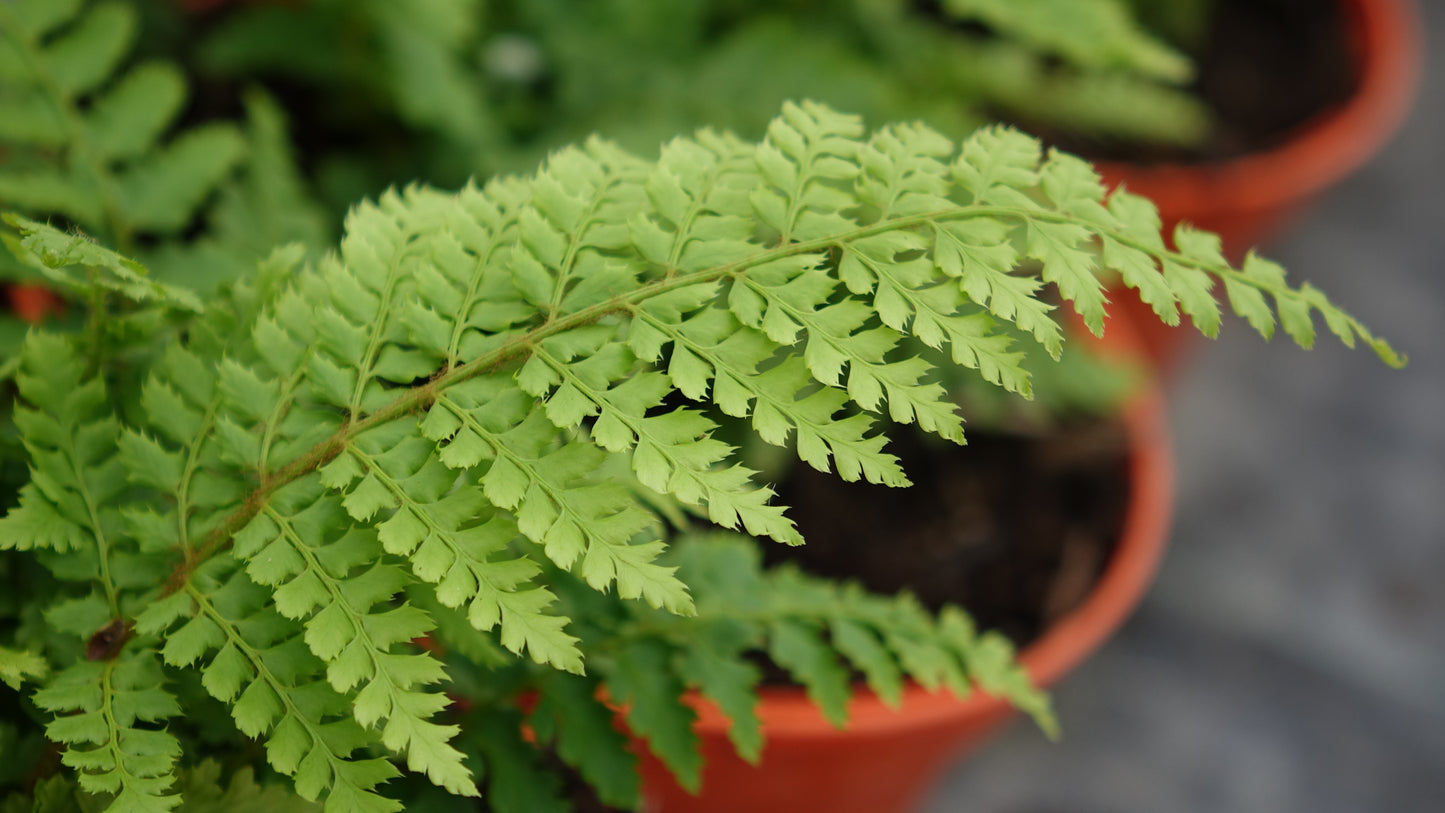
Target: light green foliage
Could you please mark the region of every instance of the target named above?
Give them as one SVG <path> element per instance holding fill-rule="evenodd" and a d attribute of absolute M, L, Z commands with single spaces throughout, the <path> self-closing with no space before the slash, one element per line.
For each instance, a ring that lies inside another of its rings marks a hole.
<path fill-rule="evenodd" d="M 469 732 L 447 719 L 443 657 L 416 642 L 431 630 L 493 674 L 541 675 L 534 731 L 613 801 L 632 802 L 636 788 L 608 777 L 626 766 L 593 691 L 604 685 L 637 732 L 690 784 L 700 769 L 683 690 L 692 686 L 728 711 L 739 751 L 756 757 L 762 738 L 752 711 L 758 675 L 741 654 L 761 650 L 794 675 L 834 721 L 843 722 L 851 666 L 885 698 L 897 699 L 906 677 L 928 687 L 999 692 L 1047 722 L 1047 709 L 1001 643 L 951 611 L 934 620 L 907 597 L 881 598 L 786 571 L 760 572 L 755 550 L 737 541 L 702 538 L 664 555 L 683 509 L 724 528 L 791 545 L 803 541 L 774 496 L 719 435 L 720 421 L 733 418 L 821 471 L 905 486 L 881 417 L 961 442 L 962 426 L 934 365 L 952 365 L 1006 391 L 1029 392 L 1028 356 L 1011 346 L 1010 330 L 1057 358 L 1065 346 L 1056 308 L 1040 299 L 1046 285 L 1096 330 L 1106 313 L 1101 275 L 1113 267 L 1169 321 L 1180 308 L 1210 333 L 1218 326 L 1211 287 L 1221 280 L 1233 308 L 1268 336 L 1276 307 L 1288 334 L 1308 344 L 1312 310 L 1346 343 L 1362 339 L 1392 364 L 1401 359 L 1312 288 L 1289 288 L 1277 266 L 1255 257 L 1231 269 L 1211 236 L 1180 229 L 1166 245 L 1151 204 L 1120 191 L 1107 196 L 1089 166 L 1008 129 L 985 129 L 959 146 L 918 124 L 866 132 L 858 119 L 812 103 L 787 105 L 759 144 L 707 132 L 673 141 L 651 162 L 596 139 L 558 153 L 535 175 L 468 186 L 453 195 L 415 187 L 355 207 L 337 253 L 306 265 L 302 246 L 283 249 L 185 319 L 183 334 L 153 333 L 156 346 L 109 370 L 94 365 L 89 337 L 31 333 L 21 359 L 16 420 L 31 456 L 32 480 L 0 528 L 0 545 L 35 554 L 64 584 L 46 620 L 92 650 L 93 662 L 45 650 L 55 674 L 35 700 L 57 716 L 50 729 L 91 789 L 121 792 L 116 810 L 171 807 L 175 740 L 150 725 L 177 712 L 165 684 L 188 669 L 304 798 L 341 812 L 400 809 L 377 789 L 398 773 L 392 757 L 449 794 L 474 795 L 484 782 L 497 809 L 536 810 L 556 803 L 509 700 L 488 708 Z M 82 239 L 22 222 L 39 263 L 82 266 L 140 286 L 144 269 Z M 22 660 L 16 671 L 36 676 L 44 665 Z M 163 287 L 162 303 L 194 304 Z"/>

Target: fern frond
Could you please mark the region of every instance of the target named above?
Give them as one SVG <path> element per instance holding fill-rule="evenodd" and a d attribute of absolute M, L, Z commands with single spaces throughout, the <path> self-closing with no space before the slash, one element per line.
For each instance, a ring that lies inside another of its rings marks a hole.
<path fill-rule="evenodd" d="M 220 762 L 206 760 L 192 767 L 179 770 L 175 789 L 183 801 L 177 809 L 181 813 L 316 813 L 320 808 L 274 785 L 262 785 L 257 782 L 251 768 L 247 767 L 234 771 L 223 782 Z M 87 794 L 73 777 L 61 774 L 39 780 L 32 791 L 11 793 L 0 802 L 0 809 L 8 813 L 94 813 L 102 809 L 105 797 Z"/>
<path fill-rule="evenodd" d="M 41 656 L 24 649 L 13 649 L 9 647 L 0 646 L 0 680 L 13 689 L 18 690 L 26 680 L 40 681 L 47 677 L 50 671 L 50 664 Z"/>
<path fill-rule="evenodd" d="M 244 767 L 229 773 L 223 779 L 221 764 L 213 760 L 206 760 L 180 773 L 177 786 L 184 800 L 179 813 L 317 813 L 319 805 L 304 800 L 276 785 L 259 783 L 252 768 Z"/>
<path fill-rule="evenodd" d="M 115 795 L 107 810 L 111 813 L 153 813 L 172 810 L 181 802 L 180 796 L 168 793 L 175 780 L 174 765 L 181 752 L 179 740 L 167 731 L 137 724 L 153 724 L 180 714 L 179 704 L 162 686 L 161 668 L 153 652 L 133 649 L 115 660 L 78 662 L 62 671 L 33 697 L 37 706 L 58 716 L 47 725 L 47 737 L 66 746 L 61 761 L 78 772 L 81 787 L 90 793 Z"/>
<path fill-rule="evenodd" d="M 342 694 L 357 690 L 351 709 L 359 725 L 369 729 L 384 720 L 381 742 L 394 752 L 409 756 L 411 766 L 456 795 L 475 795 L 475 785 L 461 763 L 463 756 L 448 743 L 458 729 L 428 721 L 449 702 L 443 694 L 423 692 L 419 688 L 445 679 L 439 662 L 424 653 L 394 652 L 396 646 L 420 637 L 433 627 L 426 613 L 410 605 L 391 607 L 389 602 L 409 580 L 398 566 L 381 562 L 381 545 L 373 531 L 354 531 L 326 544 L 316 544 L 309 528 L 344 526 L 339 507 L 332 501 L 307 501 L 321 496 L 319 484 L 303 480 L 296 483 L 299 493 L 289 497 L 303 507 L 290 517 L 271 506 L 236 537 L 235 555 L 247 563 L 247 573 L 256 583 L 273 588 L 277 610 L 289 618 L 304 622 L 304 640 L 311 652 L 327 664 L 326 675 L 333 689 Z"/>
<path fill-rule="evenodd" d="M 50 226 L 12 214 L 6 214 L 3 221 L 18 232 L 18 236 L 8 231 L 0 235 L 13 255 L 31 267 L 42 271 L 48 279 L 84 297 L 100 292 L 115 292 L 134 302 L 154 302 L 170 307 L 198 313 L 202 308 L 201 301 L 192 291 L 150 279 L 148 270 L 135 260 L 121 255 L 80 234 L 63 232 Z"/>
<path fill-rule="evenodd" d="M 676 539 L 668 557 L 694 591 L 698 604 L 697 617 L 687 620 L 639 612 L 620 622 L 598 622 L 585 632 L 589 648 L 605 651 L 616 646 L 615 661 L 601 667 L 607 687 L 624 707 L 629 725 L 687 786 L 698 779 L 692 712 L 680 699 L 684 688 L 692 688 L 719 705 L 731 721 L 729 735 L 740 756 L 753 761 L 761 754 L 762 736 L 756 710 L 762 673 L 746 656 L 765 653 L 803 687 L 832 723 L 846 722 L 852 669 L 863 676 L 869 687 L 890 704 L 901 701 L 905 677 L 929 689 L 947 688 L 963 697 L 978 688 L 1001 696 L 1028 712 L 1049 732 L 1055 725 L 1045 697 L 1029 683 L 1006 641 L 996 634 L 978 635 L 961 613 L 949 609 L 936 619 L 909 595 L 885 597 L 802 574 L 792 567 L 764 571 L 757 546 L 738 536 L 700 534 Z"/>
<path fill-rule="evenodd" d="M 469 748 L 490 766 L 486 795 L 490 808 L 500 813 L 566 813 L 574 808 L 564 794 L 560 777 L 543 764 L 542 755 L 525 734 L 524 717 L 515 707 L 504 706 L 468 716 L 463 734 Z"/>
<path fill-rule="evenodd" d="M 600 698 L 601 682 L 594 676 L 580 676 L 553 671 L 537 681 L 537 703 L 527 719 L 539 743 L 552 745 L 561 759 L 575 768 L 593 789 L 604 804 L 629 809 L 637 806 L 640 789 L 636 769 L 636 756 L 629 750 L 627 737 L 616 724 L 616 710 Z"/>
<path fill-rule="evenodd" d="M 72 560 L 71 567 L 51 568 L 74 579 L 93 580 L 96 601 L 86 603 L 93 625 L 75 631 L 86 636 L 122 615 L 121 588 L 138 577 L 144 584 L 143 561 L 122 542 L 126 537 L 118 503 L 125 488 L 125 466 L 117 450 L 121 427 L 109 410 L 104 381 L 90 376 L 71 339 L 33 333 L 23 347 L 17 379 L 20 395 L 30 406 L 16 405 L 13 418 L 23 434 L 31 465 L 31 481 L 21 489 L 21 505 L 0 521 L 0 547 L 19 550 L 43 549 Z"/>
<path fill-rule="evenodd" d="M 471 628 L 469 648 L 494 660 L 516 656 L 605 685 L 685 782 L 698 774 L 689 714 L 676 696 L 693 685 L 730 711 L 738 749 L 756 755 L 760 738 L 750 709 L 758 675 L 737 656 L 759 649 L 793 672 L 833 720 L 842 719 L 850 665 L 892 699 L 904 678 L 965 693 L 978 684 L 1047 719 L 1044 707 L 1000 643 L 950 615 L 935 621 L 910 600 L 876 598 L 790 573 L 758 574 L 755 552 L 713 539 L 663 559 L 677 504 L 721 526 L 789 543 L 802 541 L 783 508 L 721 435 L 718 413 L 749 421 L 758 436 L 844 478 L 906 484 L 876 419 L 881 413 L 958 442 L 962 426 L 936 378 L 948 359 L 1007 389 L 1028 390 L 1027 358 L 1008 345 L 1013 327 L 1057 357 L 1065 339 L 1046 285 L 1096 329 L 1103 326 L 1102 273 L 1117 269 L 1168 321 L 1178 308 L 1211 333 L 1220 308 L 1209 292 L 1221 282 L 1235 310 L 1267 336 L 1276 316 L 1298 342 L 1313 340 L 1313 310 L 1347 343 L 1360 339 L 1392 365 L 1404 360 L 1311 287 L 1290 288 L 1277 267 L 1256 257 L 1230 268 L 1213 238 L 1182 228 L 1167 245 L 1152 205 L 1123 191 L 1106 195 L 1089 167 L 1008 129 L 986 129 L 957 147 L 918 124 L 865 134 L 858 119 L 807 103 L 788 106 L 760 145 L 706 132 L 671 143 L 654 163 L 632 157 L 599 140 L 559 153 L 540 175 L 470 186 L 456 195 L 414 188 L 356 207 L 337 253 L 305 266 L 303 246 L 284 249 L 191 317 L 167 350 L 144 352 L 110 376 L 132 382 L 140 397 L 109 397 L 103 370 L 89 368 L 76 340 L 32 333 L 21 356 L 17 417 L 35 472 L 0 531 L 5 547 L 33 551 L 68 586 L 46 616 L 51 626 L 103 645 L 113 630 L 157 644 L 170 667 L 194 668 L 248 736 L 264 737 L 270 764 L 332 810 L 395 810 L 375 789 L 397 773 L 384 748 L 451 793 L 475 792 L 455 725 L 439 720 L 441 664 L 411 641 L 444 620 L 449 637 Z M 31 225 L 30 241 L 59 241 L 50 265 L 80 251 L 97 273 L 140 285 L 141 269 L 84 241 Z M 610 591 L 647 632 L 608 644 L 619 658 L 582 659 L 613 614 L 582 611 Z M 491 758 L 524 773 L 536 765 L 493 750 Z M 558 747 L 598 736 L 556 729 Z M 557 704 L 576 701 L 577 682 L 558 690 Z M 948 353 L 913 353 L 913 339 Z"/>
<path fill-rule="evenodd" d="M 386 759 L 371 757 L 352 758 L 350 754 L 372 740 L 348 713 L 349 702 L 321 677 L 322 665 L 309 650 L 295 624 L 268 607 L 269 591 L 254 584 L 225 559 L 217 559 L 193 575 L 183 588 L 150 608 L 137 620 L 137 628 L 145 634 L 165 634 L 164 660 L 172 666 L 190 666 L 206 658 L 201 681 L 210 695 L 229 705 L 238 729 L 249 737 L 266 736 L 267 759 L 274 769 L 293 778 L 299 795 L 311 801 L 325 794 L 327 811 L 365 811 L 380 813 L 400 810 L 400 805 L 377 794 L 373 788 L 398 774 Z M 183 625 L 165 632 L 183 618 Z"/>

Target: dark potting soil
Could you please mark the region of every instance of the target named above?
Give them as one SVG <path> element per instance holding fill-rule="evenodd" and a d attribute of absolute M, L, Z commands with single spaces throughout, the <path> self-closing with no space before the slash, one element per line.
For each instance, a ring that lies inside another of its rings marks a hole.
<path fill-rule="evenodd" d="M 872 590 L 886 594 L 908 589 L 933 610 L 951 602 L 967 609 L 982 629 L 998 629 L 1019 645 L 1030 643 L 1056 619 L 1078 606 L 1092 588 L 1112 552 L 1121 529 L 1128 492 L 1125 434 L 1121 425 L 1114 421 L 1077 425 L 1053 434 L 1033 436 L 970 431 L 966 447 L 904 433 L 890 447 L 915 485 L 903 489 L 847 482 L 800 465 L 779 488 L 780 496 L 808 543 L 800 547 L 764 546 L 769 563 L 792 561 L 816 575 L 857 579 Z"/>
<path fill-rule="evenodd" d="M 1126 160 L 1134 163 L 1216 161 L 1265 150 L 1284 142 L 1292 132 L 1311 118 L 1347 100 L 1359 84 L 1349 29 L 1340 3 L 1323 0 L 1214 0 L 1213 21 L 1199 51 L 1192 54 L 1199 74 L 1190 89 L 1214 111 L 1215 122 L 1205 142 L 1193 148 L 1170 148 L 1082 137 L 1024 124 L 1055 146 L 1098 160 Z"/>

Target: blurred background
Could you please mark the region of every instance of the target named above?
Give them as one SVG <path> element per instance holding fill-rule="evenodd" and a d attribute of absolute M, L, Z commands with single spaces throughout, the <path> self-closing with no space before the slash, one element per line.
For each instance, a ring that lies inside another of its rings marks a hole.
<path fill-rule="evenodd" d="M 1157 583 L 1143 606 L 1113 641 L 1055 690 L 1065 739 L 1055 746 L 1023 723 L 953 771 L 926 808 L 927 812 L 1086 813 L 1165 811 L 1176 813 L 1445 811 L 1445 480 L 1445 118 L 1445 6 L 1423 3 L 1427 63 L 1415 108 L 1403 130 L 1378 158 L 1322 199 L 1265 251 L 1299 278 L 1314 281 L 1412 357 L 1407 369 L 1391 372 L 1369 355 L 1325 341 L 1308 353 L 1277 339 L 1267 344 L 1238 324 L 1226 324 L 1219 341 L 1193 346 L 1170 391 L 1179 485 L 1175 531 Z"/>

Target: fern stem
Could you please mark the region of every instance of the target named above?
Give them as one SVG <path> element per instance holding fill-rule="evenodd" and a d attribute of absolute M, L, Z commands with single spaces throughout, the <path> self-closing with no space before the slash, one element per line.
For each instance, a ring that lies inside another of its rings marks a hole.
<path fill-rule="evenodd" d="M 560 266 L 559 278 L 555 287 L 548 315 L 558 313 L 568 289 L 568 284 L 578 251 L 582 246 L 582 235 L 586 234 L 587 227 L 594 222 L 591 218 L 595 215 L 599 204 L 605 199 L 605 195 L 621 182 L 621 178 L 613 176 L 607 185 L 597 190 L 582 218 L 571 232 L 567 248 Z"/>
<path fill-rule="evenodd" d="M 104 746 L 110 752 L 115 763 L 114 770 L 122 775 L 121 784 L 122 789 L 142 779 L 134 775 L 125 766 L 125 755 L 119 747 L 119 740 L 122 734 L 121 727 L 116 719 L 113 701 L 114 694 L 112 684 L 112 677 L 118 661 L 110 658 L 103 664 L 101 674 L 102 716 L 106 724 L 109 740 Z"/>
<path fill-rule="evenodd" d="M 268 417 L 264 426 L 257 465 L 263 485 L 269 478 L 269 458 L 281 420 L 292 405 L 297 389 L 304 377 L 306 361 L 312 350 L 308 347 L 290 377 L 287 378 L 280 392 L 276 407 Z"/>
<path fill-rule="evenodd" d="M 377 360 L 384 336 L 384 330 L 374 330 L 371 336 L 362 363 L 358 369 L 357 380 L 350 403 L 350 413 L 354 416 L 360 414 L 362 401 L 366 386 L 372 381 L 372 372 Z M 404 244 L 395 253 L 388 265 L 391 271 L 388 275 L 384 288 L 380 293 L 379 312 L 384 313 L 392 303 L 403 268 L 401 260 L 406 254 L 407 248 Z"/>
<path fill-rule="evenodd" d="M 91 493 L 89 485 L 83 474 L 87 469 L 75 445 L 75 438 L 70 436 L 65 450 L 73 469 L 77 474 L 76 483 L 89 515 L 93 534 L 96 542 L 100 571 L 100 579 L 109 604 L 112 618 L 121 618 L 117 586 L 114 581 L 111 571 L 110 556 L 110 545 L 100 518 L 98 506 Z"/>

